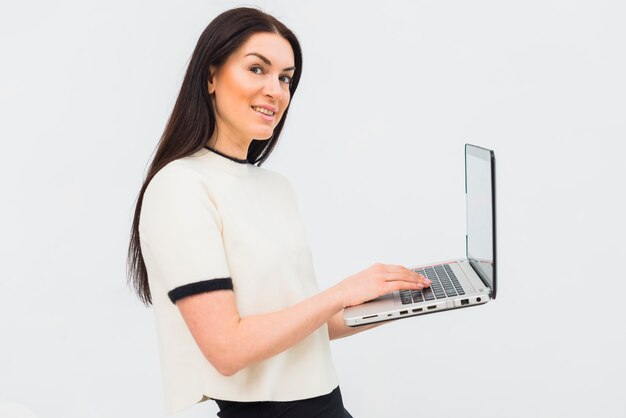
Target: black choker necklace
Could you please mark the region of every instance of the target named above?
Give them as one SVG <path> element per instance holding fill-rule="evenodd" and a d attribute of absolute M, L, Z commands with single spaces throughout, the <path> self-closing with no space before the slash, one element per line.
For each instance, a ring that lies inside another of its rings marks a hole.
<path fill-rule="evenodd" d="M 222 152 L 215 150 L 217 149 L 212 148 L 207 145 L 203 146 L 213 152 L 223 157 L 238 163 L 243 164 L 247 164 L 249 163 L 247 159 L 244 160 L 232 157 L 222 153 Z"/>

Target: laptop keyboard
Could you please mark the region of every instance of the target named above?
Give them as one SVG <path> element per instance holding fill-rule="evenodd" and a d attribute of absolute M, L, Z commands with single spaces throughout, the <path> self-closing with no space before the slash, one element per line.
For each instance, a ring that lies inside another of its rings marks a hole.
<path fill-rule="evenodd" d="M 399 292 L 403 304 L 408 304 L 432 300 L 461 295 L 466 294 L 449 265 L 445 264 L 422 269 L 415 269 L 416 272 L 425 276 L 432 281 L 431 286 L 420 291 L 402 290 Z"/>

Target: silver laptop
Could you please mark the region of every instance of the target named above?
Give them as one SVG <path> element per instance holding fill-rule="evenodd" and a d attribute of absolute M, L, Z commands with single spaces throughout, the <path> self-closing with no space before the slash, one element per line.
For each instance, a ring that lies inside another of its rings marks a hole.
<path fill-rule="evenodd" d="M 413 268 L 413 270 L 431 279 L 431 286 L 420 291 L 400 291 L 391 293 L 360 305 L 344 309 L 344 323 L 349 326 L 357 326 L 418 315 L 422 315 L 484 304 L 496 297 L 496 227 L 495 204 L 495 157 L 493 151 L 473 145 L 465 144 L 465 180 L 467 232 L 465 236 L 466 244 L 466 258 Z"/>

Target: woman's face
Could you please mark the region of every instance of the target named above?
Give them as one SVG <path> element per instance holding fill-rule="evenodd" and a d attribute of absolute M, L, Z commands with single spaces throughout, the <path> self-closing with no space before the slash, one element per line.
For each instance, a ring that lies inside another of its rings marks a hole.
<path fill-rule="evenodd" d="M 213 100 L 217 121 L 218 141 L 229 140 L 240 146 L 248 146 L 252 139 L 267 139 L 271 137 L 274 129 L 279 122 L 290 101 L 290 80 L 294 73 L 294 54 L 288 41 L 279 35 L 272 33 L 256 33 L 251 36 L 244 45 L 234 52 L 218 70 L 212 67 L 208 88 Z"/>

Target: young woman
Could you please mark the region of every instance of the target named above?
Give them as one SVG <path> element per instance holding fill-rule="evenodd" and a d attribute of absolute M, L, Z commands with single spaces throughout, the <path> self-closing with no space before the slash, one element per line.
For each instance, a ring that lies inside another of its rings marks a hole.
<path fill-rule="evenodd" d="M 302 71 L 301 47 L 293 33 L 274 17 L 252 8 L 238 8 L 221 13 L 203 32 L 193 53 L 181 90 L 138 198 L 129 249 L 129 277 L 143 302 L 154 307 L 168 413 L 173 413 L 200 401 L 213 398 L 220 408 L 219 417 L 350 417 L 344 408 L 329 348 L 329 341 L 371 328 L 350 329 L 342 322 L 342 309 L 400 289 L 423 289 L 429 280 L 402 266 L 376 264 L 321 292 L 317 287 L 309 249 L 290 184 L 283 176 L 260 167 L 277 143 Z"/>

